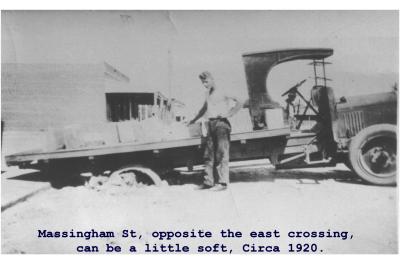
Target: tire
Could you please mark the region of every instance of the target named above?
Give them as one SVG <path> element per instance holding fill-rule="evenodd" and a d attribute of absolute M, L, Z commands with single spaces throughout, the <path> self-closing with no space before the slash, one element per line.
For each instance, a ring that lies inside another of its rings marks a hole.
<path fill-rule="evenodd" d="M 149 185 L 153 184 L 157 186 L 158 186 L 162 185 L 162 181 L 159 175 L 151 169 L 140 165 L 135 164 L 131 164 L 129 165 L 123 166 L 119 169 L 113 172 L 110 176 L 111 179 L 112 175 L 117 175 L 122 174 L 126 172 L 134 172 L 136 175 L 136 181 L 139 182 Z"/>
<path fill-rule="evenodd" d="M 392 185 L 396 184 L 396 161 L 397 149 L 396 126 L 389 124 L 378 124 L 366 128 L 360 131 L 351 141 L 349 149 L 349 160 L 353 171 L 362 179 L 369 183 L 379 185 Z"/>

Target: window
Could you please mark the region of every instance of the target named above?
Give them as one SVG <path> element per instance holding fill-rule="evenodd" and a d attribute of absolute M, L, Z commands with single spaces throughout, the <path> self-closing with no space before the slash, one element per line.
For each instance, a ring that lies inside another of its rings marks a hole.
<path fill-rule="evenodd" d="M 107 120 L 112 122 L 123 121 L 127 120 L 136 119 L 139 117 L 139 113 L 138 106 L 141 105 L 153 105 L 154 101 L 153 93 L 106 93 L 107 115 Z"/>

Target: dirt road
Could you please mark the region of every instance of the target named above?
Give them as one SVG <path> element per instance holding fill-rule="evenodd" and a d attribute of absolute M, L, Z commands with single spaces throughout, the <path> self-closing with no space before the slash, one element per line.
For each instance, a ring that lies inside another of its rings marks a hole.
<path fill-rule="evenodd" d="M 164 187 L 124 188 L 113 190 L 97 191 L 89 190 L 83 186 L 48 190 L 2 212 L 2 253 L 76 253 L 78 245 L 93 245 L 100 246 L 100 252 L 104 252 L 105 243 L 122 246 L 124 254 L 128 252 L 127 246 L 135 245 L 141 253 L 146 243 L 179 243 L 187 245 L 195 251 L 199 245 L 223 243 L 229 246 L 233 253 L 243 253 L 243 244 L 270 245 L 278 246 L 281 253 L 288 253 L 288 244 L 305 243 L 317 243 L 319 253 L 397 253 L 397 187 L 381 187 L 366 185 L 354 180 L 352 173 L 341 165 L 335 168 L 275 171 L 271 166 L 236 168 L 231 171 L 231 181 L 230 190 L 223 192 L 197 191 L 193 189 L 200 180 L 199 176 L 181 176 L 180 184 Z M 38 238 L 39 229 L 53 231 L 86 231 L 92 229 L 99 231 L 116 231 L 116 238 L 95 238 L 90 240 L 71 238 Z M 213 231 L 214 238 L 170 241 L 161 242 L 152 237 L 152 231 L 167 230 L 173 231 L 200 229 Z M 334 238 L 290 238 L 286 235 L 291 231 L 347 231 L 349 236 L 353 235 L 352 239 Z M 248 234 L 252 231 L 272 231 L 279 230 L 281 236 L 277 238 L 267 238 L 251 239 Z M 242 232 L 243 238 L 219 239 L 219 230 L 228 228 Z M 133 229 L 140 234 L 141 238 L 121 238 L 123 229 Z"/>

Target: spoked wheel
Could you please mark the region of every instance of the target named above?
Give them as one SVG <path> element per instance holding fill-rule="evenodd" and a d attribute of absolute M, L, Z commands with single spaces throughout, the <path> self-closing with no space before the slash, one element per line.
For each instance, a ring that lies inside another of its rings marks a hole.
<path fill-rule="evenodd" d="M 148 185 L 152 185 L 153 184 L 157 186 L 160 186 L 164 184 L 159 176 L 159 175 L 152 170 L 151 169 L 139 166 L 127 166 L 113 172 L 110 176 L 110 180 L 117 179 L 121 179 L 128 182 L 132 182 L 129 184 L 135 185 L 141 183 Z"/>
<path fill-rule="evenodd" d="M 362 130 L 352 141 L 349 151 L 349 159 L 354 171 L 360 177 L 369 183 L 381 185 L 391 185 L 396 183 L 396 161 L 397 151 L 396 128 L 394 125 L 386 124 L 381 125 L 375 125 Z"/>

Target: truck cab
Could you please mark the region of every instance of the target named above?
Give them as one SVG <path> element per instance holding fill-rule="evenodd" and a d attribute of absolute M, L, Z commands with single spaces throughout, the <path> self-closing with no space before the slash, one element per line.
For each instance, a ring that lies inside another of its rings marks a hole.
<path fill-rule="evenodd" d="M 326 76 L 326 66 L 332 63 L 325 60 L 333 54 L 333 49 L 323 48 L 310 49 L 290 49 L 249 53 L 243 55 L 249 98 L 249 109 L 254 129 L 268 128 L 267 119 L 268 109 L 281 108 L 287 123 L 291 127 L 292 133 L 287 139 L 285 148 L 278 150 L 271 155 L 270 160 L 277 169 L 288 168 L 334 166 L 338 163 L 344 163 L 363 180 L 370 183 L 380 185 L 392 185 L 396 183 L 397 107 L 397 88 L 390 92 L 336 99 L 334 93 L 334 89 L 327 83 L 332 80 Z M 286 107 L 281 106 L 271 98 L 266 85 L 266 80 L 272 68 L 276 65 L 295 60 L 307 60 L 313 71 L 311 94 L 306 96 L 300 89 L 307 79 L 301 81 L 290 88 L 281 95 L 286 98 Z M 303 125 L 306 120 L 314 122 L 314 126 L 305 130 Z M 304 109 L 296 108 L 295 103 L 297 99 L 303 103 Z"/>

